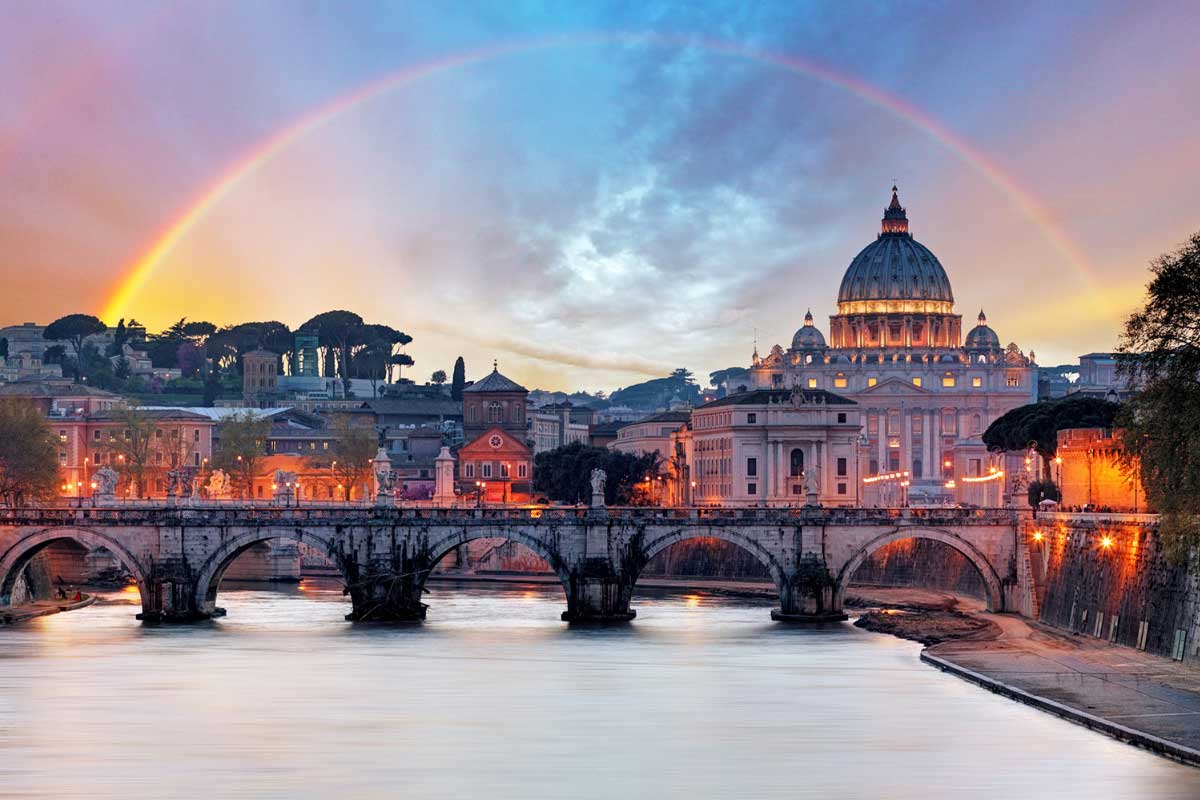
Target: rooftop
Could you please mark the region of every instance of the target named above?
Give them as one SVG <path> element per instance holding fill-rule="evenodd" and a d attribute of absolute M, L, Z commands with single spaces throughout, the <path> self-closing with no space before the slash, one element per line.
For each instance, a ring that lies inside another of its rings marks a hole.
<path fill-rule="evenodd" d="M 804 403 L 835 405 L 857 405 L 855 401 L 840 395 L 821 389 L 760 389 L 732 394 L 699 407 L 703 409 L 732 405 L 763 405 L 773 403 L 790 403 L 794 394 L 798 392 L 803 396 Z"/>

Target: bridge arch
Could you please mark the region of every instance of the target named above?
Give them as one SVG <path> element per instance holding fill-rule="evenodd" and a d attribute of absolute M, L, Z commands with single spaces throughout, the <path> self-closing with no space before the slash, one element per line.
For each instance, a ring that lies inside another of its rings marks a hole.
<path fill-rule="evenodd" d="M 206 560 L 199 570 L 195 586 L 195 608 L 205 614 L 211 614 L 215 611 L 218 588 L 227 569 L 237 558 L 255 545 L 275 540 L 288 540 L 307 545 L 324 554 L 346 580 L 346 567 L 341 553 L 334 542 L 301 528 L 267 527 L 248 531 L 225 540 Z"/>
<path fill-rule="evenodd" d="M 779 592 L 786 583 L 785 570 L 775 556 L 754 539 L 743 534 L 735 528 L 725 528 L 717 526 L 709 528 L 679 528 L 657 535 L 643 543 L 641 556 L 634 582 L 639 578 L 642 570 L 654 557 L 671 546 L 687 540 L 710 538 L 717 539 L 738 547 L 748 552 L 767 569 Z"/>
<path fill-rule="evenodd" d="M 989 611 L 1003 611 L 1004 607 L 1002 582 L 995 568 L 984 554 L 968 540 L 954 533 L 936 528 L 900 527 L 872 539 L 865 544 L 845 563 L 836 576 L 835 597 L 835 608 L 842 609 L 844 596 L 852 577 L 865 560 L 882 547 L 897 541 L 912 539 L 926 539 L 940 542 L 953 548 L 966 558 L 975 568 L 983 579 L 987 593 L 987 607 Z"/>
<path fill-rule="evenodd" d="M 489 526 L 457 529 L 430 544 L 428 566 L 419 576 L 417 587 L 418 591 L 422 590 L 426 581 L 438 563 L 454 549 L 471 541 L 483 539 L 501 539 L 518 543 L 526 547 L 543 559 L 559 579 L 566 594 L 570 595 L 570 569 L 566 561 L 553 545 L 545 540 L 554 536 L 549 531 L 546 537 L 533 534 L 518 527 Z"/>
<path fill-rule="evenodd" d="M 73 542 L 91 550 L 102 548 L 111 553 L 131 575 L 135 581 L 144 607 L 149 597 L 147 578 L 147 568 L 126 548 L 105 534 L 83 528 L 65 527 L 54 527 L 39 530 L 16 541 L 0 557 L 0 606 L 8 606 L 18 577 L 33 558 L 47 547 L 57 542 Z"/>

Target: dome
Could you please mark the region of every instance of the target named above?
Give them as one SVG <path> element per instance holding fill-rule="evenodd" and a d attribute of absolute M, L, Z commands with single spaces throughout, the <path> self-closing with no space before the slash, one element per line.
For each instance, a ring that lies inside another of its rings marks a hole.
<path fill-rule="evenodd" d="M 885 211 L 881 234 L 855 257 L 843 277 L 838 296 L 839 304 L 866 301 L 926 301 L 924 307 L 897 310 L 943 311 L 948 314 L 954 297 L 947 274 L 935 255 L 910 235 L 905 209 L 899 204 L 897 190 L 894 186 L 891 203 Z M 869 309 L 855 309 L 852 313 L 862 313 Z"/>
<path fill-rule="evenodd" d="M 1001 349 L 999 337 L 987 324 L 986 316 L 981 309 L 978 319 L 978 325 L 967 334 L 964 345 L 965 349 L 986 350 L 997 350 Z"/>
<path fill-rule="evenodd" d="M 792 341 L 792 349 L 823 349 L 827 346 L 823 335 L 814 325 L 811 310 L 805 314 L 804 325 L 795 334 Z"/>

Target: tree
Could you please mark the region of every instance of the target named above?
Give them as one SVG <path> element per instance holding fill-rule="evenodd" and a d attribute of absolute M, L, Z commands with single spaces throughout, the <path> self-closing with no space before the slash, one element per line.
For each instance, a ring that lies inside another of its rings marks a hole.
<path fill-rule="evenodd" d="M 445 371 L 440 369 L 433 372 L 431 376 L 431 382 L 438 386 L 445 384 L 447 380 L 447 376 Z"/>
<path fill-rule="evenodd" d="M 124 344 L 128 338 L 128 333 L 124 318 L 121 318 L 118 322 L 114 334 L 114 339 L 109 352 L 109 356 L 116 356 L 122 353 Z"/>
<path fill-rule="evenodd" d="M 0 499 L 6 507 L 15 507 L 31 502 L 53 499 L 58 482 L 58 470 L 57 447 L 49 425 L 36 406 L 25 402 L 9 399 L 0 401 Z"/>
<path fill-rule="evenodd" d="M 1152 264 L 1147 303 L 1127 319 L 1118 355 L 1120 370 L 1140 390 L 1125 404 L 1118 422 L 1122 429 L 1123 461 L 1131 480 L 1141 481 L 1150 505 L 1160 512 L 1160 535 L 1167 553 L 1178 563 L 1188 562 L 1200 574 L 1200 409 L 1200 231 L 1176 251 L 1159 257 Z"/>
<path fill-rule="evenodd" d="M 259 465 L 265 453 L 265 444 L 271 429 L 271 420 L 266 417 L 248 412 L 227 417 L 217 428 L 217 446 L 214 452 L 212 464 L 214 469 L 220 469 L 230 476 L 235 491 L 243 498 L 248 497 L 254 480 L 259 474 Z"/>
<path fill-rule="evenodd" d="M 1057 452 L 1057 431 L 1073 428 L 1112 428 L 1121 406 L 1108 400 L 1087 396 L 1075 395 L 1060 399 L 1030 404 L 1013 409 L 992 422 L 981 437 L 989 450 L 996 452 L 1013 452 L 1032 448 L 1043 457 L 1043 481 L 1051 481 L 1050 462 Z"/>
<path fill-rule="evenodd" d="M 72 346 L 76 359 L 74 374 L 75 382 L 80 382 L 81 374 L 83 341 L 86 337 L 104 332 L 107 328 L 103 322 L 94 316 L 83 314 L 72 314 L 57 319 L 45 328 L 43 332 L 43 338 L 47 340 L 63 340 L 69 342 Z"/>
<path fill-rule="evenodd" d="M 176 362 L 183 377 L 193 377 L 199 374 L 205 363 L 205 351 L 200 345 L 190 341 L 184 341 L 179 345 L 176 355 Z"/>
<path fill-rule="evenodd" d="M 534 461 L 534 490 L 558 502 L 573 503 L 587 503 L 591 497 L 591 474 L 594 469 L 603 469 L 606 474 L 605 501 L 611 505 L 627 505 L 633 499 L 635 486 L 649 477 L 656 478 L 659 472 L 658 454 L 634 455 L 575 442 L 555 449 L 537 454 Z"/>
<path fill-rule="evenodd" d="M 335 437 L 328 452 L 311 460 L 311 467 L 317 470 L 329 470 L 345 493 L 344 498 L 349 501 L 356 486 L 361 490 L 366 485 L 372 469 L 371 462 L 377 450 L 378 440 L 371 427 L 351 422 L 343 416 L 335 419 L 330 428 Z"/>
<path fill-rule="evenodd" d="M 119 417 L 122 423 L 122 431 L 102 444 L 111 455 L 110 462 L 115 464 L 123 482 L 129 485 L 131 494 L 139 498 L 146 497 L 148 477 L 155 468 L 154 460 L 156 423 L 154 419 L 138 408 L 131 406 L 121 410 Z"/>
<path fill-rule="evenodd" d="M 1041 480 L 1035 480 L 1030 483 L 1027 492 L 1028 505 L 1036 509 L 1040 503 L 1045 500 L 1052 500 L 1058 503 L 1061 499 L 1061 493 L 1059 488 L 1053 481 Z"/>
<path fill-rule="evenodd" d="M 6 337 L 0 337 L 0 358 L 7 358 L 9 354 L 8 341 Z"/>
<path fill-rule="evenodd" d="M 398 368 L 399 380 L 403 381 L 402 372 L 404 367 L 409 366 L 413 366 L 415 362 L 412 357 L 404 353 L 398 353 L 391 356 L 389 360 L 389 366 L 394 366 Z"/>
<path fill-rule="evenodd" d="M 336 353 L 337 357 L 337 372 L 347 386 L 349 379 L 350 351 L 360 330 L 364 324 L 363 319 L 357 314 L 343 310 L 335 310 L 318 314 L 302 325 L 301 329 L 315 332 L 322 347 L 326 348 L 327 355 L 326 366 L 326 375 L 330 374 L 330 355 Z"/>
<path fill-rule="evenodd" d="M 42 363 L 48 365 L 57 364 L 62 365 L 66 359 L 66 349 L 64 345 L 58 344 L 47 346 L 43 352 Z"/>
<path fill-rule="evenodd" d="M 461 402 L 465 385 L 465 365 L 463 357 L 459 356 L 456 360 L 453 368 L 451 388 L 451 399 Z"/>

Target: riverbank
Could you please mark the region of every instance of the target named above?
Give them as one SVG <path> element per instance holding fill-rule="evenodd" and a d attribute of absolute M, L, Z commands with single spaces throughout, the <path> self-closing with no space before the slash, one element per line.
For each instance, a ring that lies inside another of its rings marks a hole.
<path fill-rule="evenodd" d="M 96 595 L 84 594 L 80 600 L 74 601 L 50 600 L 37 601 L 6 609 L 0 616 L 0 624 L 16 624 L 40 617 L 81 609 L 96 603 Z"/>
<path fill-rule="evenodd" d="M 886 606 L 866 613 L 855 622 L 859 627 L 927 644 L 921 656 L 923 662 L 1001 695 L 1174 760 L 1200 767 L 1200 668 L 1088 637 L 1073 635 L 1015 615 L 986 613 L 981 601 L 951 596 L 917 599 L 905 596 L 907 589 L 889 599 L 886 595 L 897 590 L 869 590 L 861 600 Z"/>

